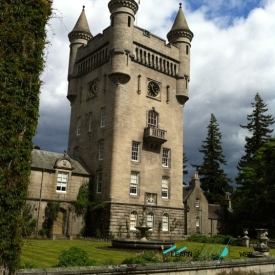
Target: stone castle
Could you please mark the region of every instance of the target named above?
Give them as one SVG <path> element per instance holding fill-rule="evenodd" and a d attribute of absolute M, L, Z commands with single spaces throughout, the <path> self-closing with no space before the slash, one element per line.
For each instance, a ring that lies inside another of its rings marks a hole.
<path fill-rule="evenodd" d="M 86 166 L 93 177 L 93 192 L 95 201 L 109 204 L 109 214 L 106 218 L 105 231 L 117 233 L 119 227 L 128 220 L 131 231 L 140 221 L 143 207 L 146 207 L 148 224 L 153 227 L 152 236 L 156 235 L 158 231 L 169 234 L 171 223 L 176 223 L 175 235 L 182 234 L 184 226 L 182 191 L 183 125 L 183 107 L 188 99 L 188 89 L 190 77 L 190 53 L 193 34 L 189 28 L 180 5 L 175 21 L 167 36 L 169 43 L 146 30 L 135 26 L 135 16 L 139 7 L 135 0 L 111 0 L 108 4 L 110 15 L 110 26 L 94 37 L 88 25 L 84 8 L 73 30 L 69 33 L 70 49 L 68 76 L 68 92 L 67 97 L 71 104 L 71 115 L 68 148 L 68 155 L 73 156 Z"/>

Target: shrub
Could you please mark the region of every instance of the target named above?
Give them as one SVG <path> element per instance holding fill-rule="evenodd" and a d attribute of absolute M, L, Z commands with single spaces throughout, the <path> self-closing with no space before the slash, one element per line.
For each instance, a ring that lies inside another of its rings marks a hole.
<path fill-rule="evenodd" d="M 54 267 L 68 267 L 87 266 L 93 266 L 97 265 L 97 264 L 95 260 L 91 260 L 88 258 L 88 254 L 83 249 L 76 247 L 71 247 L 70 249 L 63 251 L 62 252 L 59 257 L 59 261 L 57 265 Z"/>
<path fill-rule="evenodd" d="M 188 241 L 202 243 L 207 243 L 224 244 L 228 244 L 229 241 L 231 237 L 230 235 L 221 235 L 219 234 L 212 237 L 207 237 L 203 235 L 191 235 L 188 239 Z M 233 239 L 231 239 L 230 244 L 230 245 L 234 245 L 235 243 Z"/>
<path fill-rule="evenodd" d="M 162 262 L 162 261 L 158 254 L 153 252 L 143 252 L 134 257 L 128 258 L 127 258 L 121 263 L 124 264 L 137 264 L 154 263 L 158 263 Z"/>

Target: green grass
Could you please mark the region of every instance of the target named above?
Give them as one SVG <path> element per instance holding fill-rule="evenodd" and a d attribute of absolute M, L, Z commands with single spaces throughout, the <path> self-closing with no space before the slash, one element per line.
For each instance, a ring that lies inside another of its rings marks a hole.
<path fill-rule="evenodd" d="M 82 240 L 40 240 L 32 239 L 30 240 L 25 240 L 21 257 L 21 263 L 29 263 L 40 268 L 50 268 L 58 263 L 58 257 L 63 250 L 67 250 L 73 246 L 81 248 L 87 252 L 90 259 L 93 259 L 102 264 L 110 261 L 114 264 L 119 264 L 126 258 L 132 257 L 136 255 L 137 251 L 128 251 L 113 249 L 110 242 Z M 225 258 L 225 260 L 240 258 L 239 252 L 249 251 L 253 251 L 253 248 L 249 248 L 233 246 L 229 246 L 229 254 Z M 178 249 L 187 245 L 189 251 L 201 250 L 204 244 L 192 242 L 176 241 L 176 244 Z M 221 245 L 206 244 L 204 247 L 203 254 L 207 247 L 218 247 Z M 270 255 L 275 255 L 275 249 L 270 249 Z"/>
<path fill-rule="evenodd" d="M 104 264 L 110 260 L 115 264 L 121 263 L 125 258 L 134 256 L 136 252 L 131 252 L 111 249 L 111 242 L 100 242 L 84 240 L 37 240 L 33 239 L 31 240 L 25 240 L 24 245 L 22 251 L 21 259 L 21 263 L 30 263 L 37 267 L 42 268 L 48 268 L 53 266 L 58 263 L 58 257 L 63 250 L 67 250 L 71 247 L 75 246 L 81 248 L 87 252 L 90 259 L 93 259 L 100 263 Z"/>

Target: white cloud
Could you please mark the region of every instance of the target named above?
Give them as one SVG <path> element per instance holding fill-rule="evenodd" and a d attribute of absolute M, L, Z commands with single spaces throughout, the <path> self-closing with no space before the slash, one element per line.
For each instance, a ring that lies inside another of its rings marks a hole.
<path fill-rule="evenodd" d="M 275 116 L 275 95 L 274 91 L 275 83 L 274 73 L 275 69 L 275 38 L 274 34 L 275 24 L 275 0 L 268 0 L 262 3 L 262 7 L 251 10 L 248 16 L 239 16 L 235 18 L 228 18 L 229 14 L 224 15 L 221 9 L 226 4 L 228 8 L 248 9 L 247 4 L 254 3 L 254 0 L 249 1 L 225 0 L 218 1 L 207 0 L 195 11 L 190 10 L 192 3 L 183 3 L 183 9 L 189 26 L 195 35 L 192 42 L 191 65 L 190 99 L 185 105 L 185 149 L 188 159 L 192 164 L 202 160 L 198 152 L 202 142 L 206 137 L 206 128 L 209 123 L 210 114 L 214 113 L 217 118 L 223 137 L 223 147 L 227 157 L 229 166 L 226 171 L 233 175 L 236 164 L 243 151 L 245 133 L 240 129 L 239 124 L 246 124 L 246 116 L 252 112 L 251 104 L 257 91 L 268 105 L 269 113 Z M 42 77 L 44 84 L 41 94 L 40 118 L 38 132 L 35 143 L 47 150 L 57 150 L 61 152 L 66 148 L 70 106 L 69 102 L 66 98 L 67 90 L 67 71 L 69 52 L 68 32 L 72 30 L 82 10 L 82 5 L 86 6 L 85 10 L 92 34 L 96 35 L 109 26 L 110 16 L 107 5 L 109 0 L 83 0 L 80 5 L 78 1 L 70 0 L 55 0 L 53 6 L 62 19 L 55 18 L 50 21 L 49 39 L 52 44 L 48 49 L 48 54 L 45 72 Z M 142 0 L 137 17 L 138 25 L 165 39 L 173 24 L 170 17 L 174 17 L 179 8 L 178 1 L 174 0 L 164 1 Z M 47 133 L 57 134 L 55 141 L 49 136 L 47 140 Z M 209 20 L 209 10 L 212 10 L 212 16 Z M 58 144 L 57 139 L 63 141 Z"/>

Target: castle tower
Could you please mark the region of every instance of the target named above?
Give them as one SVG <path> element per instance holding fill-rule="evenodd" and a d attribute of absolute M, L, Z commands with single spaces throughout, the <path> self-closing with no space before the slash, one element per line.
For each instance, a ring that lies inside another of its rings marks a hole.
<path fill-rule="evenodd" d="M 78 29 L 76 40 L 73 39 L 74 29 L 69 35 L 72 53 L 70 58 L 68 98 L 71 103 L 71 114 L 68 147 L 68 155 L 76 158 L 85 165 L 93 176 L 93 198 L 95 202 L 106 204 L 106 212 L 102 223 L 95 226 L 106 237 L 109 233 L 126 235 L 126 220 L 130 231 L 135 232 L 135 226 L 141 222 L 144 205 L 147 213 L 147 224 L 152 227 L 152 238 L 169 239 L 172 233 L 177 239 L 183 235 L 184 223 L 184 215 L 182 197 L 182 168 L 183 114 L 182 105 L 188 95 L 187 89 L 181 85 L 186 75 L 189 82 L 189 67 L 190 57 L 186 57 L 186 48 L 182 54 L 181 40 L 188 41 L 179 35 L 177 26 L 181 26 L 177 15 L 173 29 L 169 32 L 170 44 L 151 33 L 134 25 L 135 15 L 139 7 L 135 0 L 111 0 L 108 5 L 111 16 L 111 25 L 93 38 L 88 28 Z M 192 33 L 185 28 L 181 32 Z"/>
<path fill-rule="evenodd" d="M 177 15 L 173 25 L 170 31 L 167 35 L 167 37 L 170 43 L 178 47 L 180 55 L 179 57 L 180 61 L 179 69 L 177 79 L 177 92 L 176 96 L 179 103 L 183 105 L 189 99 L 188 90 L 188 84 L 190 80 L 190 56 L 191 42 L 193 37 L 193 33 L 190 30 L 182 10 L 181 4 Z"/>
<path fill-rule="evenodd" d="M 75 99 L 76 84 L 74 80 L 74 79 L 77 74 L 77 69 L 75 65 L 77 52 L 78 52 L 79 47 L 86 45 L 87 45 L 88 41 L 93 37 L 90 31 L 88 23 L 86 18 L 85 11 L 85 6 L 83 6 L 83 9 L 75 26 L 71 32 L 68 35 L 70 43 L 70 53 L 69 64 L 68 73 L 69 89 L 67 97 L 69 100 L 73 100 L 74 97 Z"/>

